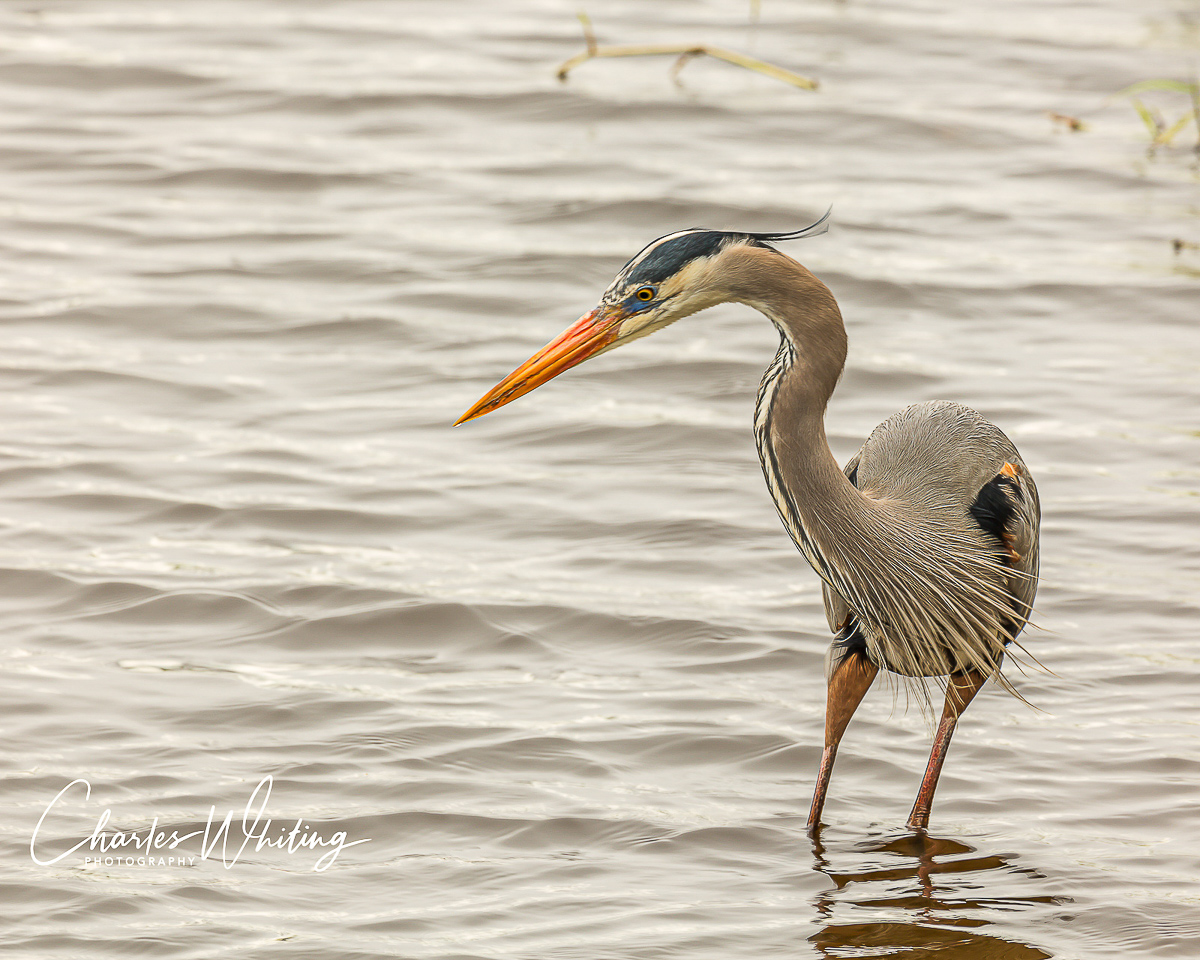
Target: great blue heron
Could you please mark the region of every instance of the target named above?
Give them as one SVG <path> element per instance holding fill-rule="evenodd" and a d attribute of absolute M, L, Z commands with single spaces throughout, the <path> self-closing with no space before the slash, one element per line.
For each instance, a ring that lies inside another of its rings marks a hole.
<path fill-rule="evenodd" d="M 847 339 L 839 308 L 829 289 L 804 267 L 769 244 L 824 233 L 829 213 L 812 225 L 792 233 L 746 233 L 688 229 L 656 239 L 625 265 L 593 309 L 499 383 L 460 418 L 462 424 L 520 397 L 572 366 L 718 303 L 739 302 L 761 311 L 781 332 L 780 348 L 759 387 L 754 429 L 766 482 L 789 535 L 822 579 L 826 616 L 835 637 L 826 656 L 827 701 L 824 750 L 808 821 L 810 833 L 818 828 L 833 764 L 842 735 L 880 667 L 909 678 L 945 677 L 945 702 L 926 772 L 907 825 L 918 830 L 927 826 L 933 796 L 956 721 L 989 676 L 1011 690 L 1000 669 L 1005 649 L 1027 622 L 1037 585 L 1040 508 L 1035 483 L 1014 445 L 999 429 L 971 408 L 940 400 L 908 406 L 876 428 L 858 453 L 840 471 L 824 436 L 824 412 L 847 359 Z"/>

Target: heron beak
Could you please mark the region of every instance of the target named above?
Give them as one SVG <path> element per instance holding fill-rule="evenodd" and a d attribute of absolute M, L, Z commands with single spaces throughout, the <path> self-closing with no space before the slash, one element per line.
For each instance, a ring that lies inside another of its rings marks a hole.
<path fill-rule="evenodd" d="M 623 314 L 597 307 L 579 320 L 525 362 L 494 387 L 456 421 L 458 425 L 482 416 L 528 393 L 556 376 L 599 352 L 617 339 Z"/>

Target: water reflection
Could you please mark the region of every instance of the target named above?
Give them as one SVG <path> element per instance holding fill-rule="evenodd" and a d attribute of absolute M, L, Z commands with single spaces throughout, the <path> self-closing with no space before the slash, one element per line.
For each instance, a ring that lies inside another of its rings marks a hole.
<path fill-rule="evenodd" d="M 830 925 L 809 939 L 821 957 L 836 958 L 859 957 L 903 957 L 913 960 L 936 957 L 940 960 L 1046 960 L 1053 955 L 1031 945 L 966 931 L 957 927 L 945 928 L 929 927 L 914 923 L 880 922 Z"/>
<path fill-rule="evenodd" d="M 908 833 L 874 838 L 857 843 L 825 846 L 819 836 L 813 843 L 814 869 L 826 875 L 834 885 L 813 901 L 823 927 L 809 939 L 821 957 L 936 957 L 940 960 L 1039 960 L 1053 956 L 1045 950 L 1007 935 L 980 932 L 980 928 L 994 926 L 986 917 L 1063 901 L 1051 895 L 980 896 L 981 890 L 1003 890 L 1022 880 L 1045 880 L 1041 873 L 1015 863 L 1014 855 L 981 853 L 977 848 L 953 838 Z"/>

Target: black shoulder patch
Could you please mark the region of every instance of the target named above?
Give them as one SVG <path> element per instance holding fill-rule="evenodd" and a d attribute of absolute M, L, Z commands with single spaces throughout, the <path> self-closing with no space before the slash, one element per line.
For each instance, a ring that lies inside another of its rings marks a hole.
<path fill-rule="evenodd" d="M 1014 497 L 1021 497 L 1015 480 L 1000 473 L 981 488 L 975 500 L 969 508 L 969 512 L 981 528 L 987 533 L 995 537 L 1002 547 L 1006 547 L 1007 528 L 1015 513 Z"/>
<path fill-rule="evenodd" d="M 858 465 L 857 463 L 847 477 L 850 483 L 857 489 L 858 471 Z"/>
<path fill-rule="evenodd" d="M 691 260 L 716 254 L 733 234 L 719 231 L 697 230 L 666 241 L 655 247 L 630 269 L 628 274 L 622 278 L 624 282 L 632 284 L 658 284 L 676 273 Z"/>

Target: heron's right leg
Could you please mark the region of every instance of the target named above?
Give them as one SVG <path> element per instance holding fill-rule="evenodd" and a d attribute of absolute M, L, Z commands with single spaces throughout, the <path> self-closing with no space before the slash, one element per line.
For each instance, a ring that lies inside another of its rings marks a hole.
<path fill-rule="evenodd" d="M 959 717 L 989 678 L 979 671 L 972 670 L 952 675 L 947 685 L 945 704 L 924 778 L 908 822 L 909 827 L 916 830 L 923 830 L 927 828 L 933 798 L 949 745 Z"/>
<path fill-rule="evenodd" d="M 842 658 L 828 679 L 824 750 L 807 825 L 810 835 L 818 828 L 833 765 L 840 741 L 851 718 L 878 672 L 878 668 L 860 653 L 851 653 Z"/>

